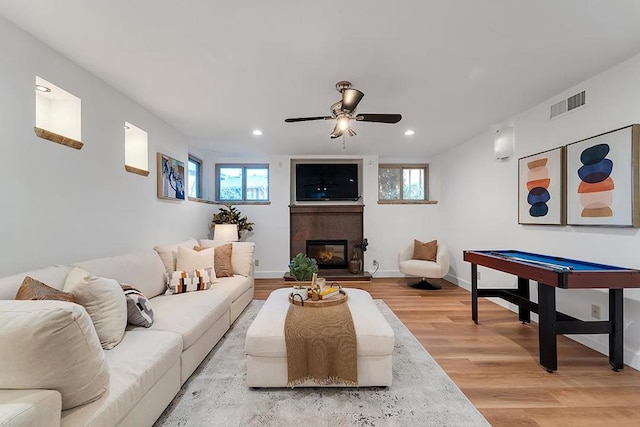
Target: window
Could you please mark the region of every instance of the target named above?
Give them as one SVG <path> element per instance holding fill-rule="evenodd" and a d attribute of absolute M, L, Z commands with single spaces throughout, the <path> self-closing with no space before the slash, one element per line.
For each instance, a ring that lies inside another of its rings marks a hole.
<path fill-rule="evenodd" d="M 428 200 L 428 165 L 402 165 L 380 164 L 378 174 L 378 184 L 379 188 L 378 195 L 379 202 L 423 202 Z"/>
<path fill-rule="evenodd" d="M 202 198 L 202 161 L 199 159 L 189 154 L 188 161 L 188 196 L 191 198 Z"/>
<path fill-rule="evenodd" d="M 216 164 L 216 201 L 249 201 L 269 201 L 269 170 L 268 165 L 262 164 L 249 164 L 245 165 L 239 164 Z"/>

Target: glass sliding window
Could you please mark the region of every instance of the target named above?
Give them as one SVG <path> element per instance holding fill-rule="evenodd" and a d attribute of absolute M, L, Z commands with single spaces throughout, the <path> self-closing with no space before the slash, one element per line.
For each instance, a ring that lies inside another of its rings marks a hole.
<path fill-rule="evenodd" d="M 424 181 L 424 168 L 403 168 L 403 200 L 425 200 Z"/>
<path fill-rule="evenodd" d="M 269 201 L 269 170 L 268 165 L 259 164 L 257 165 L 252 164 L 240 165 L 216 164 L 216 200 L 232 202 L 235 201 Z"/>
<path fill-rule="evenodd" d="M 428 200 L 428 165 L 404 165 L 380 164 L 378 174 L 378 197 L 379 201 L 399 202 L 408 201 L 424 201 Z"/>
<path fill-rule="evenodd" d="M 246 167 L 246 183 L 245 200 L 250 201 L 269 201 L 269 168 L 261 167 L 256 168 L 252 167 Z"/>

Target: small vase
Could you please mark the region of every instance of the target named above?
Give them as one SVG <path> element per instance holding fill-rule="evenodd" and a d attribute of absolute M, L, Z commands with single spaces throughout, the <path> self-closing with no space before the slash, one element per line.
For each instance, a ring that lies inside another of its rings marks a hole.
<path fill-rule="evenodd" d="M 362 260 L 359 256 L 357 251 L 353 250 L 351 259 L 349 261 L 349 272 L 353 274 L 356 274 L 361 273 L 362 269 Z"/>
<path fill-rule="evenodd" d="M 303 281 L 305 282 L 298 282 L 294 285 L 292 290 L 292 294 L 298 294 L 303 300 L 307 300 L 308 298 L 308 292 L 311 282 L 307 281 Z"/>

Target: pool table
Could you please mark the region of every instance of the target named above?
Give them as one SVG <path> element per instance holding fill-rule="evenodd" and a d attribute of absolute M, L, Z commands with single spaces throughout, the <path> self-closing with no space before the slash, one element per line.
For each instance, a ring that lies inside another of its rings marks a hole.
<path fill-rule="evenodd" d="M 557 371 L 557 334 L 609 334 L 609 361 L 614 370 L 623 369 L 623 288 L 640 288 L 640 270 L 631 269 L 559 257 L 536 254 L 517 250 L 464 250 L 464 260 L 471 263 L 472 309 L 472 320 L 478 324 L 478 297 L 498 297 L 517 305 L 519 309 L 519 320 L 525 323 L 530 322 L 530 312 L 537 313 L 539 317 L 539 350 L 540 364 L 549 372 Z M 586 289 L 601 288 L 608 289 L 609 297 L 609 320 L 584 321 L 557 311 L 555 288 L 568 289 Z M 518 279 L 517 289 L 478 289 L 477 282 L 478 277 L 477 270 L 478 265 L 516 275 Z M 529 280 L 538 282 L 538 303 L 531 301 L 529 294 Z"/>

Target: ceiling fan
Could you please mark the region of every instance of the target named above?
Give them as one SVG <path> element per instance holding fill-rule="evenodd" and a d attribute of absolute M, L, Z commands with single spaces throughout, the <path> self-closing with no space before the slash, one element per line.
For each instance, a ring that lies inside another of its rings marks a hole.
<path fill-rule="evenodd" d="M 325 116 L 290 118 L 284 119 L 287 123 L 307 121 L 336 119 L 336 123 L 333 130 L 330 135 L 331 139 L 343 137 L 343 148 L 345 148 L 345 139 L 346 135 L 353 136 L 357 134 L 350 126 L 350 120 L 367 122 L 388 123 L 396 123 L 400 121 L 402 117 L 400 114 L 356 114 L 356 108 L 364 96 L 364 93 L 352 87 L 351 82 L 347 81 L 339 81 L 336 85 L 336 90 L 342 94 L 342 99 L 336 102 L 330 107 L 331 115 Z"/>

